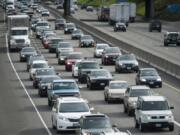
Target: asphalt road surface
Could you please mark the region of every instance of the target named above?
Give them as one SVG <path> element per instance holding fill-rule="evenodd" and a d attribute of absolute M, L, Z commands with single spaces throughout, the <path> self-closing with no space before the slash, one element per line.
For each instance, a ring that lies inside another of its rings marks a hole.
<path fill-rule="evenodd" d="M 56 134 L 54 130 L 52 130 L 51 117 L 51 108 L 49 108 L 47 102 L 47 98 L 39 98 L 37 89 L 33 89 L 32 83 L 29 79 L 29 74 L 26 70 L 26 63 L 19 62 L 19 53 L 10 53 L 10 57 L 17 73 L 36 107 L 40 114 L 38 116 L 37 112 L 29 99 L 12 68 L 9 60 L 7 54 L 6 48 L 6 44 L 5 35 L 0 38 L 1 53 L 0 54 L 0 70 L 1 75 L 0 88 L 1 92 L 0 97 L 0 134 L 5 135 L 44 135 L 49 134 L 42 123 L 43 120 L 47 126 L 50 131 L 53 135 Z M 82 86 L 81 93 L 82 97 L 88 100 L 91 106 L 95 108 L 95 111 L 107 114 L 110 118 L 112 123 L 117 125 L 119 129 L 123 130 L 130 130 L 133 135 L 138 135 L 142 134 L 151 135 L 179 135 L 180 125 L 180 89 L 175 86 L 170 86 L 166 78 L 162 78 L 164 79 L 163 88 L 152 89 L 162 95 L 167 97 L 169 101 L 175 108 L 173 112 L 175 117 L 176 122 L 176 126 L 174 132 L 169 132 L 168 130 L 164 130 L 148 131 L 144 133 L 140 133 L 137 129 L 134 128 L 134 121 L 133 117 L 130 117 L 123 113 L 123 105 L 119 103 L 113 104 L 107 104 L 104 100 L 103 94 L 103 90 L 87 90 L 86 85 L 78 84 Z M 36 39 L 34 35 L 32 35 L 31 40 L 32 45 L 39 49 L 42 53 L 47 59 L 50 65 L 54 66 L 55 70 L 60 73 L 62 78 L 72 78 L 72 72 L 66 72 L 64 66 L 57 65 L 57 60 L 54 54 L 49 54 L 47 50 L 43 48 L 41 43 L 39 39 Z M 78 48 L 78 41 L 72 41 L 70 35 L 64 35 L 63 32 L 58 30 L 56 33 L 74 45 L 75 51 L 81 51 L 85 57 L 93 57 L 93 48 Z M 118 74 L 114 73 L 114 66 L 104 66 L 104 68 L 108 69 L 115 75 L 114 78 L 128 81 L 129 84 L 135 84 L 135 73 L 126 73 Z M 50 27 L 54 28 L 54 24 L 52 22 Z M 100 63 L 100 59 L 96 59 L 99 63 Z M 42 116 L 42 120 L 40 118 Z"/>

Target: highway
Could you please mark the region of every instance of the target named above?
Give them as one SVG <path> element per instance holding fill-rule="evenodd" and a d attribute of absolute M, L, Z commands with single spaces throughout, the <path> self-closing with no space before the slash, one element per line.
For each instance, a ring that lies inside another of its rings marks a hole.
<path fill-rule="evenodd" d="M 0 39 L 1 44 L 0 65 L 1 79 L 1 83 L 0 87 L 2 92 L 0 98 L 1 102 L 0 103 L 1 110 L 0 111 L 0 133 L 9 135 L 13 134 L 22 135 L 45 135 L 56 134 L 51 125 L 51 108 L 48 107 L 47 102 L 47 98 L 39 98 L 37 89 L 33 89 L 32 83 L 29 79 L 29 75 L 26 71 L 26 63 L 19 62 L 19 53 L 10 53 L 10 58 L 21 81 L 19 81 L 16 74 L 14 73 L 7 55 L 6 47 L 6 43 L 5 36 Z M 119 129 L 123 130 L 130 130 L 133 135 L 138 135 L 142 134 L 136 129 L 134 127 L 134 121 L 133 117 L 130 117 L 123 113 L 123 105 L 118 103 L 114 104 L 108 104 L 104 102 L 103 90 L 95 90 L 91 91 L 86 88 L 86 85 L 78 84 L 82 86 L 81 93 L 82 97 L 88 100 L 91 106 L 95 108 L 95 111 L 107 114 L 110 118 L 112 123 L 117 125 Z M 148 131 L 143 134 L 150 135 L 179 135 L 180 125 L 180 113 L 180 99 L 179 101 L 180 94 L 180 86 L 176 85 L 171 86 L 169 80 L 165 77 L 163 78 L 164 82 L 163 86 L 160 90 L 159 88 L 153 89 L 156 92 L 162 95 L 167 97 L 169 101 L 175 108 L 173 112 L 177 123 L 174 132 L 170 132 L 166 130 Z M 48 51 L 43 48 L 41 43 L 39 39 L 36 39 L 34 35 L 32 35 L 31 40 L 32 45 L 41 51 L 48 61 L 50 65 L 54 66 L 55 70 L 60 73 L 62 78 L 72 78 L 71 72 L 65 72 L 64 66 L 57 65 L 57 59 L 54 54 L 49 54 Z M 72 41 L 70 35 L 64 35 L 63 31 L 57 31 L 55 32 L 66 40 L 72 43 L 76 51 L 81 51 L 84 57 L 93 57 L 93 48 L 78 48 L 78 41 Z M 135 73 L 128 73 L 116 74 L 114 71 L 114 66 L 102 66 L 107 69 L 108 69 L 115 75 L 114 78 L 128 81 L 129 84 L 135 84 Z M 37 112 L 28 97 L 22 86 L 23 85 L 27 91 L 40 114 L 38 116 Z M 51 26 L 54 30 L 54 24 L 52 21 Z M 141 63 L 142 67 L 149 66 Z M 48 130 L 44 129 L 47 124 Z M 45 125 L 42 124 L 42 120 L 45 122 Z M 100 59 L 95 59 L 100 63 Z M 50 130 L 50 133 L 46 132 Z M 20 83 L 22 80 L 22 84 Z"/>

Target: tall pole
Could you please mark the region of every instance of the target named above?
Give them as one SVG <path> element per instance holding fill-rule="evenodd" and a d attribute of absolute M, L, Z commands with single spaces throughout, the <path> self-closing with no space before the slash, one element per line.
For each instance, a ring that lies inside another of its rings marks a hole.
<path fill-rule="evenodd" d="M 145 0 L 145 17 L 149 19 L 153 17 L 154 15 L 154 0 Z"/>
<path fill-rule="evenodd" d="M 64 10 L 64 14 L 65 18 L 66 16 L 70 16 L 71 12 L 70 10 L 71 6 L 70 7 L 71 0 L 64 0 L 64 5 L 63 3 Z"/>

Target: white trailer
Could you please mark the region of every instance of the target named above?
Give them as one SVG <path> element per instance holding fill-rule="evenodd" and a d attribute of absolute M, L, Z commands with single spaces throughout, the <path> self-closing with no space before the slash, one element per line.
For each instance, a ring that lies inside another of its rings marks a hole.
<path fill-rule="evenodd" d="M 131 22 L 135 22 L 136 14 L 136 3 L 129 3 L 129 11 L 130 15 L 129 20 Z"/>
<path fill-rule="evenodd" d="M 30 26 L 29 16 L 27 15 L 11 15 L 13 16 L 8 16 L 8 38 L 9 50 L 12 51 L 10 50 L 14 49 L 18 50 L 24 48 L 22 47 L 30 46 L 29 31 L 29 24 Z"/>
<path fill-rule="evenodd" d="M 109 24 L 112 25 L 116 23 L 117 22 L 123 22 L 128 23 L 129 21 L 130 14 L 129 13 L 129 3 L 123 2 L 124 3 L 116 4 L 112 4 L 110 7 L 110 11 Z"/>

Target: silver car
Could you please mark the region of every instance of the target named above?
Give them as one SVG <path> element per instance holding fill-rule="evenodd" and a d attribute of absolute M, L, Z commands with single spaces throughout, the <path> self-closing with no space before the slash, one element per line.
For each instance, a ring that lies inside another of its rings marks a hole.
<path fill-rule="evenodd" d="M 94 51 L 94 56 L 95 58 L 103 56 L 102 55 L 103 50 L 107 47 L 109 47 L 109 45 L 105 43 L 97 43 Z"/>

